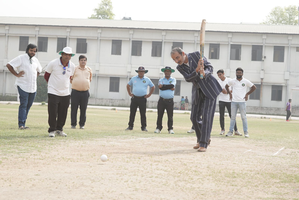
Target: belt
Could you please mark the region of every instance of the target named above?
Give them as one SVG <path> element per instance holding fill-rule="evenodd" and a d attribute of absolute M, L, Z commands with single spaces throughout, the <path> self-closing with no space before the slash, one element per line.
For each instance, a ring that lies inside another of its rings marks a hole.
<path fill-rule="evenodd" d="M 160 99 L 165 100 L 173 100 L 173 98 L 166 99 L 161 97 L 160 98 Z"/>
<path fill-rule="evenodd" d="M 134 98 L 144 98 L 145 94 L 144 96 L 135 96 L 134 94 Z"/>

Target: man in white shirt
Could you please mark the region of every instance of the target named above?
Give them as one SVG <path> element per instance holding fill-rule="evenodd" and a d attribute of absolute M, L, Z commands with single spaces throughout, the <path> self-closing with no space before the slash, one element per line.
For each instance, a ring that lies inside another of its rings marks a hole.
<path fill-rule="evenodd" d="M 243 125 L 244 136 L 247 138 L 249 137 L 248 130 L 247 120 L 246 115 L 246 100 L 247 102 L 249 96 L 256 88 L 256 86 L 251 82 L 243 77 L 243 69 L 241 68 L 237 68 L 236 71 L 236 78 L 233 79 L 228 82 L 225 87 L 232 100 L 231 105 L 231 116 L 230 127 L 229 132 L 225 135 L 228 136 L 232 136 L 233 134 L 233 128 L 235 124 L 237 111 L 239 108 L 241 116 Z M 230 85 L 232 87 L 233 93 L 229 90 Z M 249 92 L 248 88 L 250 88 Z"/>
<path fill-rule="evenodd" d="M 61 51 L 59 53 L 62 57 L 52 60 L 47 66 L 46 71 L 44 77 L 48 83 L 48 122 L 50 127 L 48 128 L 49 137 L 54 137 L 57 135 L 66 137 L 68 135 L 63 132 L 63 127 L 65 123 L 67 117 L 67 113 L 70 102 L 70 80 L 74 73 L 75 66 L 70 60 L 75 54 L 72 53 L 72 48 L 66 47 Z"/>
<path fill-rule="evenodd" d="M 229 95 L 226 90 L 225 87 L 228 82 L 229 81 L 233 79 L 229 78 L 226 77 L 223 69 L 221 69 L 217 71 L 217 75 L 218 75 L 219 79 L 218 81 L 222 88 L 222 92 L 220 93 L 218 97 L 219 99 L 219 108 L 220 124 L 221 130 L 220 135 L 226 134 L 225 133 L 225 125 L 224 121 L 225 117 L 224 118 L 225 112 L 225 106 L 228 112 L 230 118 L 231 116 L 231 101 Z M 237 124 L 235 123 L 234 129 L 235 131 L 235 135 L 242 136 L 242 134 L 238 132 L 237 128 Z"/>
<path fill-rule="evenodd" d="M 38 60 L 35 56 L 35 54 L 37 51 L 37 46 L 33 44 L 29 44 L 26 49 L 26 54 L 20 55 L 12 60 L 6 65 L 8 69 L 13 75 L 17 77 L 15 82 L 15 86 L 17 87 L 19 95 L 20 103 L 18 115 L 18 123 L 19 129 L 23 130 L 24 129 L 29 129 L 25 125 L 28 114 L 36 95 L 37 85 L 36 80 L 37 82 L 37 76 L 42 72 L 42 68 Z"/>

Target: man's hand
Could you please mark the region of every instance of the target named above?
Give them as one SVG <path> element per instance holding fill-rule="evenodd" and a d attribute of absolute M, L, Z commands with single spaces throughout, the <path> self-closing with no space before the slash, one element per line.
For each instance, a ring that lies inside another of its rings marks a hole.
<path fill-rule="evenodd" d="M 160 88 L 164 85 L 161 84 L 159 84 L 158 87 Z"/>
<path fill-rule="evenodd" d="M 22 76 L 26 73 L 24 71 L 20 71 L 17 75 L 17 77 L 24 77 Z"/>
<path fill-rule="evenodd" d="M 222 89 L 222 93 L 224 94 L 228 94 L 226 89 Z"/>
<path fill-rule="evenodd" d="M 174 87 L 169 90 L 175 91 L 174 90 L 176 89 Z"/>
<path fill-rule="evenodd" d="M 196 71 L 196 72 L 201 74 L 201 75 L 205 76 L 204 67 L 204 63 L 203 59 L 200 59 L 197 66 Z"/>
<path fill-rule="evenodd" d="M 248 96 L 250 95 L 246 94 L 244 98 L 246 102 L 248 100 Z"/>
<path fill-rule="evenodd" d="M 148 94 L 144 96 L 144 98 L 148 98 L 152 95 Z"/>
<path fill-rule="evenodd" d="M 232 100 L 232 93 L 228 94 L 230 95 L 230 100 Z"/>

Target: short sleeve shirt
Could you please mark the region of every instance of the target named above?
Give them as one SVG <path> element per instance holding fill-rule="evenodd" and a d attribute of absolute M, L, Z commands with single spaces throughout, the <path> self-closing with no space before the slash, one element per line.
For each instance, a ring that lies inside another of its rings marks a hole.
<path fill-rule="evenodd" d="M 48 81 L 48 92 L 49 94 L 53 94 L 59 96 L 66 96 L 70 95 L 70 77 L 74 75 L 75 66 L 70 60 L 65 70 L 65 74 L 64 71 L 63 66 L 60 60 L 60 58 L 57 59 L 53 60 L 47 65 L 46 72 L 50 73 L 51 74 Z"/>
<path fill-rule="evenodd" d="M 14 70 L 18 73 L 22 71 L 24 71 L 25 72 L 23 76 L 24 77 L 16 77 L 15 85 L 18 86 L 24 91 L 28 93 L 32 93 L 36 92 L 37 88 L 36 79 L 37 81 L 37 72 L 41 73 L 42 72 L 42 68 L 37 58 L 35 57 L 30 58 L 27 54 L 23 54 L 19 56 L 7 63 L 12 66 Z"/>
<path fill-rule="evenodd" d="M 225 94 L 221 92 L 219 95 L 219 101 L 226 102 L 231 102 L 229 94 Z M 221 86 L 223 90 L 224 88 L 225 90 L 225 87 L 228 82 L 229 81 L 233 79 L 229 78 L 226 77 L 225 80 L 222 81 L 220 78 L 218 81 Z"/>
<path fill-rule="evenodd" d="M 228 85 L 232 87 L 232 102 L 245 102 L 245 100 L 244 98 L 249 88 L 251 88 L 254 84 L 248 80 L 244 78 L 240 81 L 235 78 L 228 82 Z"/>
<path fill-rule="evenodd" d="M 154 86 L 154 85 L 150 79 L 148 77 L 144 76 L 143 78 L 139 78 L 138 74 L 137 76 L 132 77 L 128 83 L 128 85 L 133 86 L 133 89 L 132 94 L 136 96 L 143 96 L 147 95 L 147 90 L 149 85 L 150 88 Z"/>
<path fill-rule="evenodd" d="M 174 90 L 168 89 L 166 90 L 160 90 L 160 97 L 164 98 L 165 99 L 170 99 L 174 97 Z M 176 85 L 176 79 L 172 77 L 171 77 L 168 79 L 164 77 L 165 78 L 161 78 L 159 81 L 159 84 L 164 85 L 172 85 L 170 84 L 174 85 L 175 88 Z"/>

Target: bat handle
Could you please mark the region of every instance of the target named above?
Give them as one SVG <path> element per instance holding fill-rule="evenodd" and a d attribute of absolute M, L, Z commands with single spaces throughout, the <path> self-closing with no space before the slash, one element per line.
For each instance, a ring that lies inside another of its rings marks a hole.
<path fill-rule="evenodd" d="M 200 75 L 200 79 L 203 79 L 203 75 L 201 73 Z"/>
<path fill-rule="evenodd" d="M 200 71 L 200 79 L 203 79 L 204 78 L 202 73 Z M 203 69 L 203 65 L 202 63 L 200 70 Z M 203 60 L 202 56 L 201 59 L 202 60 Z"/>

